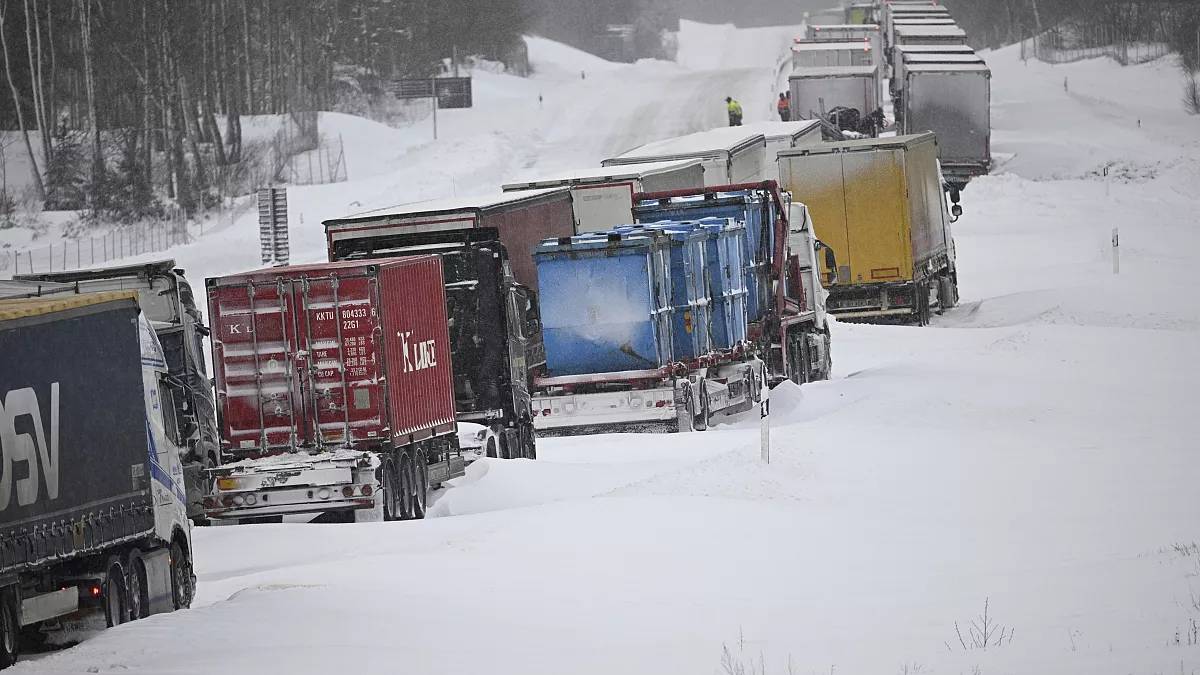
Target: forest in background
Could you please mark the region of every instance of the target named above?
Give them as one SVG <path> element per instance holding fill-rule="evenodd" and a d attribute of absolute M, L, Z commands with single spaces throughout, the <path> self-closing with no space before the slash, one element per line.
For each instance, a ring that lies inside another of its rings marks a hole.
<path fill-rule="evenodd" d="M 4 59 L 0 93 L 0 128 L 21 132 L 21 151 L 29 155 L 36 198 L 48 209 L 84 209 L 94 216 L 122 222 L 161 216 L 166 202 L 190 215 L 223 196 L 222 191 L 249 192 L 250 150 L 243 144 L 241 116 L 286 113 L 294 118 L 298 144 L 315 142 L 316 111 L 333 109 L 339 97 L 382 93 L 381 83 L 394 77 L 435 75 L 456 52 L 504 61 L 523 51 L 521 36 L 529 31 L 530 16 L 523 0 L 443 0 L 437 3 L 403 0 L 4 0 L 0 5 L 0 58 Z M 14 208 L 14 194 L 0 193 L 0 216 Z"/>

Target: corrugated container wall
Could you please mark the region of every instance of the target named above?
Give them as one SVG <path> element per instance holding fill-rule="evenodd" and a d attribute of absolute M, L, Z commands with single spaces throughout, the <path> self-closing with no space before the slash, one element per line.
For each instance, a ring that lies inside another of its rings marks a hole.
<path fill-rule="evenodd" d="M 401 259 L 274 268 L 208 280 L 210 314 L 213 328 L 213 354 L 223 450 L 242 455 L 304 447 L 349 445 L 366 449 L 452 431 L 454 414 L 450 352 L 441 264 L 437 255 Z"/>

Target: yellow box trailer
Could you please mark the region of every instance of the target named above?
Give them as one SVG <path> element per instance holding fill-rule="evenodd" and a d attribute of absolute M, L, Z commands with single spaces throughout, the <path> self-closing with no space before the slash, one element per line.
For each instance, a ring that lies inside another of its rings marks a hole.
<path fill-rule="evenodd" d="M 942 309 L 957 303 L 957 279 L 953 245 L 935 134 L 924 134 L 833 142 L 778 152 L 781 187 L 791 192 L 794 200 L 808 205 L 816 235 L 834 253 L 836 268 L 831 270 L 822 260 L 822 272 L 830 293 L 828 310 L 840 318 L 858 320 L 902 319 L 927 324 L 931 307 Z"/>

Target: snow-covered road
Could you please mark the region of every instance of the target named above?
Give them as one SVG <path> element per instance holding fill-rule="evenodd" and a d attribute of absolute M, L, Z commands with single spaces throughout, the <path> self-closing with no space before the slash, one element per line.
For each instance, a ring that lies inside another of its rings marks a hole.
<path fill-rule="evenodd" d="M 281 525 L 210 528 L 195 531 L 200 594 L 194 609 L 121 626 L 72 649 L 18 667 L 14 672 L 272 673 L 363 672 L 456 673 L 722 673 L 740 662 L 769 673 L 1190 673 L 1200 668 L 1193 622 L 1200 622 L 1200 465 L 1193 430 L 1200 359 L 1200 307 L 1188 281 L 1200 257 L 1200 122 L 1181 113 L 1170 62 L 1122 69 L 1106 59 L 1061 67 L 1021 63 L 1012 49 L 986 55 L 994 71 L 994 151 L 1005 160 L 1000 174 L 976 180 L 963 195 L 967 213 L 955 228 L 964 304 L 926 328 L 835 325 L 833 380 L 774 392 L 772 465 L 759 464 L 755 419 L 689 435 L 616 435 L 539 441 L 539 461 L 480 461 L 434 504 L 428 521 L 330 526 Z M 587 164 L 641 141 L 721 122 L 721 97 L 770 95 L 778 53 L 763 46 L 767 33 L 786 40 L 791 30 L 720 31 L 725 40 L 746 40 L 717 54 L 683 43 L 680 58 L 704 69 L 690 74 L 671 64 L 603 65 L 535 41 L 530 52 L 554 54 L 537 78 L 480 83 L 480 109 L 448 117 L 445 140 L 423 146 L 411 134 L 344 120 L 353 182 L 296 190 L 305 225 L 296 233 L 304 259 L 321 259 L 319 219 L 344 212 L 349 201 L 406 201 L 447 187 L 493 186 L 520 168 Z M 256 233 L 245 228 L 177 252 L 193 276 L 253 266 Z M 970 625 L 985 609 L 1010 637 L 973 650 Z M 1111 274 L 1110 232 L 1121 228 L 1121 275 Z M 746 107 L 751 120 L 770 115 L 767 99 Z M 730 53 L 761 59 L 761 68 L 730 60 Z"/>

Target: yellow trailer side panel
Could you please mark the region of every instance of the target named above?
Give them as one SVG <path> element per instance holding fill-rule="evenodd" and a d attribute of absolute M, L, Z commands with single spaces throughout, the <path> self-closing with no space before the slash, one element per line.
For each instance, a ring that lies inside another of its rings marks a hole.
<path fill-rule="evenodd" d="M 841 153 L 845 188 L 847 222 L 853 225 L 848 228 L 849 279 L 839 278 L 839 282 L 856 284 L 905 281 L 911 279 L 913 270 L 909 237 L 910 228 L 903 154 L 896 150 L 882 149 L 878 150 Z"/>
<path fill-rule="evenodd" d="M 779 162 L 781 180 L 784 188 L 791 191 L 795 200 L 807 205 L 812 221 L 814 234 L 834 251 L 839 267 L 845 271 L 838 274 L 840 279 L 849 274 L 849 255 L 842 253 L 848 250 L 848 237 L 845 188 L 842 173 L 841 154 L 819 154 L 807 156 L 801 161 L 792 162 L 784 161 Z M 832 278 L 823 256 L 819 256 L 822 278 L 827 282 Z"/>

